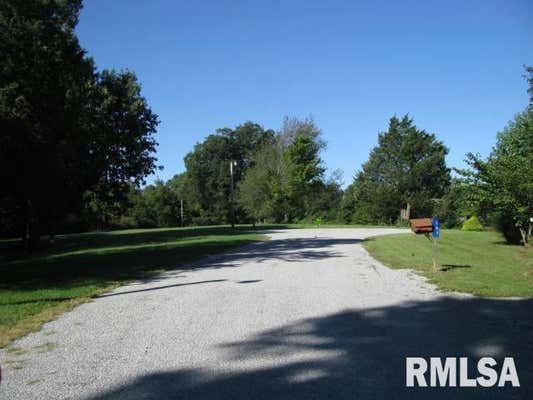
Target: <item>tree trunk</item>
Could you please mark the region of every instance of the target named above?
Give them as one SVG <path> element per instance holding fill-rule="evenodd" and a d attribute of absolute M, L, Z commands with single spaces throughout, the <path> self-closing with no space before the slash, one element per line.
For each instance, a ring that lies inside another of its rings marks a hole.
<path fill-rule="evenodd" d="M 26 211 L 24 219 L 24 231 L 22 237 L 23 244 L 26 252 L 29 253 L 31 252 L 30 244 L 31 222 L 31 208 L 32 208 L 30 200 L 27 200 L 26 207 Z"/>
<path fill-rule="evenodd" d="M 529 235 L 531 231 L 531 224 L 528 228 L 528 230 L 525 228 L 521 226 L 519 228 L 522 239 L 522 242 L 525 247 L 529 247 Z"/>
<path fill-rule="evenodd" d="M 49 244 L 53 245 L 55 242 L 55 224 L 52 220 L 50 227 L 49 238 Z"/>
<path fill-rule="evenodd" d="M 38 222 L 38 220 L 35 216 L 34 218 L 31 225 L 30 238 L 30 244 L 31 252 L 35 250 L 39 247 L 40 237 Z"/>
<path fill-rule="evenodd" d="M 27 200 L 26 207 L 25 226 L 25 230 L 23 240 L 24 246 L 27 253 L 32 253 L 38 246 L 39 241 L 40 237 L 38 230 L 38 222 L 37 218 L 34 213 L 33 205 L 31 200 Z"/>
<path fill-rule="evenodd" d="M 406 220 L 409 221 L 410 219 L 411 205 L 408 201 L 406 207 Z"/>

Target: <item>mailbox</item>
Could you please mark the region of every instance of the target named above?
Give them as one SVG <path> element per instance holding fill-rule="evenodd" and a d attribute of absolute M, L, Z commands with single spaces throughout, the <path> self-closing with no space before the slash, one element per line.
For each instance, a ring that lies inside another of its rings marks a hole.
<path fill-rule="evenodd" d="M 417 219 L 411 219 L 410 222 L 410 226 L 412 231 L 416 234 L 427 234 L 432 232 L 433 231 L 432 220 L 429 218 L 419 218 Z"/>

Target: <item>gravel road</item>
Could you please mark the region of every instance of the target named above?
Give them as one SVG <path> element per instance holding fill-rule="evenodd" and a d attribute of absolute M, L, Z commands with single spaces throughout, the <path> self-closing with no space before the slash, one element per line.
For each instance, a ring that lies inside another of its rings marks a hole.
<path fill-rule="evenodd" d="M 123 286 L 46 324 L 41 331 L 24 337 L 13 344 L 20 351 L 0 352 L 3 376 L 0 386 L 0 399 L 284 399 L 511 398 L 533 398 L 533 300 L 482 299 L 464 295 L 442 294 L 420 277 L 407 270 L 390 270 L 370 257 L 361 244 L 364 239 L 380 234 L 407 232 L 393 229 L 299 229 L 269 232 L 271 241 L 251 245 L 205 259 L 149 280 Z M 515 357 L 522 388 L 471 389 L 405 388 L 405 356 L 468 356 L 474 364 L 482 356 Z"/>

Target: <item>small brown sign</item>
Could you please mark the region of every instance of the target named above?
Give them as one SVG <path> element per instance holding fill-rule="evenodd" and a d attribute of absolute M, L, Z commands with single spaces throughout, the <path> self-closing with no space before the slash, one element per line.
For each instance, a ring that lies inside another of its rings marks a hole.
<path fill-rule="evenodd" d="M 416 234 L 422 234 L 431 233 L 433 230 L 432 226 L 432 222 L 430 218 L 419 218 L 415 219 L 411 219 L 410 222 L 410 226 L 412 231 Z"/>

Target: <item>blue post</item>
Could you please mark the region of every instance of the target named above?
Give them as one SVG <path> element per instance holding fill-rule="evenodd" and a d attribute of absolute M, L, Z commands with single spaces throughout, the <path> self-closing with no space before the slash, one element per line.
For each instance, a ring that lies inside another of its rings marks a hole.
<path fill-rule="evenodd" d="M 432 218 L 432 226 L 433 258 L 433 270 L 436 271 L 439 269 L 439 266 L 437 258 L 437 239 L 440 235 L 440 226 L 438 216 L 437 218 L 436 216 Z"/>
<path fill-rule="evenodd" d="M 438 217 L 433 217 L 432 220 L 432 236 L 435 238 L 439 238 L 440 234 L 440 225 Z"/>

